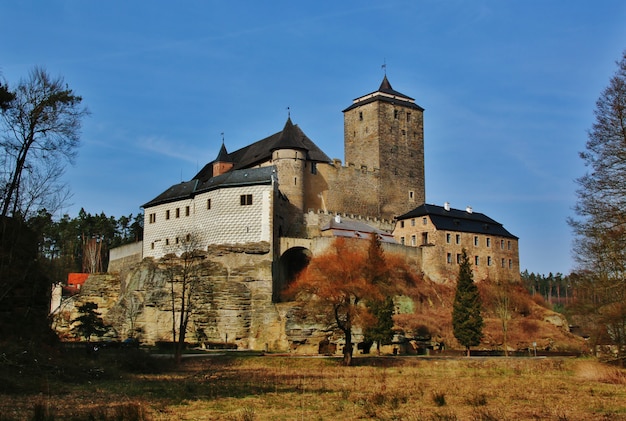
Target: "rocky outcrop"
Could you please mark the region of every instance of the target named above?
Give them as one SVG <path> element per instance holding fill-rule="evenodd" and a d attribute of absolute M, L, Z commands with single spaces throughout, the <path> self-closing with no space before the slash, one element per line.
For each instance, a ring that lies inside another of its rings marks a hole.
<path fill-rule="evenodd" d="M 265 350 L 285 350 L 289 347 L 284 325 L 289 305 L 283 305 L 280 309 L 272 301 L 272 266 L 269 243 L 256 243 L 247 245 L 228 245 L 214 246 L 203 255 L 203 259 L 193 268 L 192 312 L 187 335 L 188 342 L 236 344 L 239 348 Z M 105 322 L 112 326 L 111 336 L 121 339 L 131 336 L 137 337 L 144 343 L 152 344 L 161 341 L 170 341 L 172 337 L 171 269 L 168 265 L 179 265 L 181 261 L 157 262 L 151 259 L 146 259 L 130 268 L 123 281 L 117 274 L 91 275 L 79 294 L 65 301 L 54 314 L 54 326 L 61 337 L 71 337 L 71 321 L 78 316 L 76 309 L 84 302 L 96 302 Z M 174 283 L 175 292 L 181 287 L 178 283 Z M 175 310 L 175 316 L 179 318 L 179 312 Z M 175 307 L 180 308 L 177 301 Z"/>

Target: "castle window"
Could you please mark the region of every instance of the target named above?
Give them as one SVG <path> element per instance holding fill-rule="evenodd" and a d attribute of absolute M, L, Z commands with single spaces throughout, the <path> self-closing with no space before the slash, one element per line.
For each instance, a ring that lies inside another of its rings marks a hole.
<path fill-rule="evenodd" d="M 405 245 L 405 237 L 401 237 L 400 239 L 401 245 Z"/>
<path fill-rule="evenodd" d="M 491 266 L 492 264 L 492 260 L 491 256 L 488 256 L 487 259 L 487 266 Z"/>
<path fill-rule="evenodd" d="M 505 268 L 505 260 L 503 257 L 501 260 L 501 267 L 504 268 Z"/>
<path fill-rule="evenodd" d="M 511 243 L 510 239 L 507 243 L 507 249 L 510 250 L 511 250 Z"/>
<path fill-rule="evenodd" d="M 475 256 L 475 266 L 479 266 L 479 260 L 480 260 L 479 256 Z"/>
<path fill-rule="evenodd" d="M 491 247 L 491 238 L 487 237 L 489 238 L 486 238 L 486 247 Z"/>
<path fill-rule="evenodd" d="M 315 162 L 312 162 L 311 165 L 311 174 L 317 174 L 317 167 Z"/>
<path fill-rule="evenodd" d="M 414 191 L 409 191 L 409 199 L 410 201 L 414 201 L 415 199 L 414 195 L 415 197 Z"/>
<path fill-rule="evenodd" d="M 452 263 L 452 255 L 451 253 L 447 253 L 447 263 L 450 264 Z"/>
<path fill-rule="evenodd" d="M 166 210 L 165 216 L 166 220 L 169 220 L 170 218 L 170 210 Z"/>
<path fill-rule="evenodd" d="M 185 215 L 188 216 L 190 215 L 190 207 L 188 206 L 186 206 L 185 211 Z"/>
<path fill-rule="evenodd" d="M 403 129 L 401 132 L 404 137 L 406 134 L 406 130 Z"/>
<path fill-rule="evenodd" d="M 415 226 L 415 219 L 413 219 L 415 218 L 411 219 L 411 226 Z"/>
<path fill-rule="evenodd" d="M 176 237 L 175 240 L 175 244 L 179 244 L 180 239 L 178 238 L 180 237 Z"/>
<path fill-rule="evenodd" d="M 240 198 L 240 204 L 241 206 L 252 205 L 252 196 L 251 194 L 247 194 L 245 195 L 241 195 Z"/>
<path fill-rule="evenodd" d="M 165 243 L 167 245 L 169 245 L 169 238 L 166 238 Z"/>
<path fill-rule="evenodd" d="M 403 228 L 404 228 L 405 221 L 403 220 L 404 221 L 400 221 L 400 227 Z"/>
<path fill-rule="evenodd" d="M 176 218 L 179 218 L 180 216 L 180 208 L 176 208 L 176 213 L 175 211 L 176 215 L 175 214 Z"/>
<path fill-rule="evenodd" d="M 297 177 L 294 177 L 294 185 L 297 185 Z"/>
<path fill-rule="evenodd" d="M 363 112 L 359 112 L 359 120 L 362 121 L 363 121 Z"/>
<path fill-rule="evenodd" d="M 456 234 L 455 236 L 455 240 L 457 245 L 461 243 L 461 236 L 460 234 Z"/>
<path fill-rule="evenodd" d="M 427 225 L 428 221 L 427 217 L 424 217 L 423 220 L 423 225 Z"/>
<path fill-rule="evenodd" d="M 191 234 L 187 234 L 186 236 L 186 240 L 187 242 L 191 241 Z"/>
<path fill-rule="evenodd" d="M 510 259 L 509 258 L 508 263 L 509 269 L 512 269 L 512 260 Z"/>
<path fill-rule="evenodd" d="M 415 246 L 417 245 L 416 240 L 417 242 L 416 237 L 416 235 L 412 235 L 411 238 L 411 246 Z"/>
<path fill-rule="evenodd" d="M 451 235 L 450 233 L 446 233 L 446 243 L 448 243 L 448 245 L 451 241 Z"/>
<path fill-rule="evenodd" d="M 152 242 L 151 245 L 151 249 L 154 250 L 155 246 L 154 242 Z"/>
<path fill-rule="evenodd" d="M 478 246 L 479 244 L 479 238 L 478 236 L 474 236 L 474 246 Z"/>
<path fill-rule="evenodd" d="M 398 110 L 394 110 L 394 119 L 398 119 L 398 114 L 399 116 Z"/>
<path fill-rule="evenodd" d="M 428 234 L 427 232 L 423 232 L 422 235 L 422 245 L 427 245 L 428 243 Z"/>
<path fill-rule="evenodd" d="M 209 199 L 211 198 L 207 199 L 207 209 L 210 210 L 211 208 L 211 199 Z"/>
<path fill-rule="evenodd" d="M 406 121 L 409 122 L 411 118 L 411 113 L 409 112 L 407 112 L 406 117 Z"/>
<path fill-rule="evenodd" d="M 153 213 L 149 214 L 149 223 L 155 223 L 156 221 L 156 213 Z"/>
<path fill-rule="evenodd" d="M 504 250 L 504 240 L 501 240 L 500 243 L 501 250 Z"/>
<path fill-rule="evenodd" d="M 461 263 L 461 254 L 457 254 L 456 257 L 456 263 L 459 264 Z"/>

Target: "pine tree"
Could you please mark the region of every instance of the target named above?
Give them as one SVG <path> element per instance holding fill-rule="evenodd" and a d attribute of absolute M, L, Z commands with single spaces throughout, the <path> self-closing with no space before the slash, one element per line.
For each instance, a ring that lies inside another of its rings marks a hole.
<path fill-rule="evenodd" d="M 98 304 L 91 302 L 86 302 L 78 307 L 79 316 L 71 321 L 74 323 L 79 323 L 72 329 L 75 331 L 81 336 L 82 336 L 89 342 L 92 336 L 100 336 L 107 332 L 108 330 L 101 317 L 99 312 L 97 312 Z"/>
<path fill-rule="evenodd" d="M 383 300 L 369 301 L 367 307 L 372 315 L 376 318 L 375 324 L 364 329 L 364 340 L 369 343 L 376 342 L 377 353 L 380 355 L 380 346 L 389 344 L 392 342 L 394 333 L 393 331 L 394 323 L 393 317 L 394 311 L 394 303 L 392 297 L 387 297 Z"/>
<path fill-rule="evenodd" d="M 478 345 L 482 337 L 483 320 L 481 314 L 481 301 L 478 289 L 474 282 L 471 265 L 465 249 L 463 249 L 461 257 L 457 286 L 453 307 L 452 319 L 454 335 L 461 345 L 466 347 L 468 358 L 470 355 L 470 347 Z"/>

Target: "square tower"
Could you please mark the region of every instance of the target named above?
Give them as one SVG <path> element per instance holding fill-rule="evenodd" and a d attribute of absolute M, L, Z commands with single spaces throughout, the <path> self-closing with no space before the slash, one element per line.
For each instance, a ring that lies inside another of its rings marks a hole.
<path fill-rule="evenodd" d="M 354 100 L 352 105 L 344 110 L 344 144 L 346 165 L 352 165 L 365 171 L 379 172 L 378 183 L 372 192 L 362 192 L 362 194 L 377 194 L 381 218 L 391 219 L 425 203 L 423 113 L 424 109 L 415 103 L 414 99 L 394 90 L 385 76 L 378 90 Z"/>

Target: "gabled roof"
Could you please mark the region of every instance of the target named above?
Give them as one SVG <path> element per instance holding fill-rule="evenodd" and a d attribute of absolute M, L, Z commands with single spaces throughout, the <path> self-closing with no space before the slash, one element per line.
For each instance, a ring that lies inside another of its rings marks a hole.
<path fill-rule="evenodd" d="M 380 236 L 381 242 L 388 243 L 397 243 L 392 234 L 382 230 L 377 229 L 359 221 L 345 220 L 337 216 L 329 221 L 329 223 L 321 227 L 321 231 L 331 231 L 334 237 L 368 238 L 374 233 Z"/>
<path fill-rule="evenodd" d="M 204 182 L 195 179 L 172 186 L 164 192 L 142 206 L 143 208 L 147 208 L 162 204 L 191 198 L 200 193 L 222 188 L 240 187 L 241 186 L 271 184 L 273 175 L 275 171 L 275 166 L 264 167 L 230 171 L 221 175 L 212 178 Z"/>
<path fill-rule="evenodd" d="M 299 149 L 305 152 L 307 160 L 318 162 L 331 162 L 331 160 L 315 143 L 308 138 L 298 126 L 293 124 L 290 118 L 288 118 L 283 130 L 227 155 L 230 161 L 220 161 L 234 163 L 233 169 L 241 169 L 251 167 L 270 160 L 273 151 L 279 149 Z M 213 176 L 213 162 L 207 163 L 194 178 L 204 182 Z"/>
<path fill-rule="evenodd" d="M 399 221 L 414 218 L 428 216 L 438 230 L 465 232 L 480 234 L 489 234 L 516 239 L 518 238 L 506 230 L 503 225 L 483 214 L 471 211 L 449 208 L 449 210 L 443 207 L 429 204 L 424 204 L 396 218 Z"/>
<path fill-rule="evenodd" d="M 363 96 L 357 98 L 353 100 L 353 104 L 344 110 L 343 113 L 359 106 L 378 101 L 396 104 L 406 107 L 416 109 L 420 111 L 424 111 L 424 109 L 415 103 L 414 99 L 393 89 L 386 75 L 385 76 L 378 90 Z"/>

